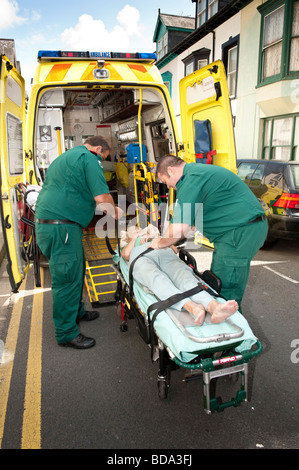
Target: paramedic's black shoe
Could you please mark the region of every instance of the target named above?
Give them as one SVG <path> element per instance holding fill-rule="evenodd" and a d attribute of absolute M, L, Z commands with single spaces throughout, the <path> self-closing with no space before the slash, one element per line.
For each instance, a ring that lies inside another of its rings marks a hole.
<path fill-rule="evenodd" d="M 60 344 L 63 346 L 69 346 L 78 349 L 85 349 L 90 348 L 94 346 L 96 342 L 95 341 L 93 338 L 87 337 L 81 334 L 80 334 L 72 340 L 68 342 Z"/>
<path fill-rule="evenodd" d="M 78 320 L 77 321 L 78 324 L 81 321 L 91 321 L 97 319 L 99 316 L 99 312 L 95 311 L 89 311 L 85 313 L 85 315 Z"/>

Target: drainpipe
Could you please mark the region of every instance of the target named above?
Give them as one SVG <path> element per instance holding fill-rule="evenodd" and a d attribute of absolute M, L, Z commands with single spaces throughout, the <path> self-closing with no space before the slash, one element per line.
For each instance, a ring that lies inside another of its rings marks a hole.
<path fill-rule="evenodd" d="M 213 29 L 212 33 L 213 37 L 212 44 L 212 62 L 216 61 L 215 60 L 215 32 Z"/>

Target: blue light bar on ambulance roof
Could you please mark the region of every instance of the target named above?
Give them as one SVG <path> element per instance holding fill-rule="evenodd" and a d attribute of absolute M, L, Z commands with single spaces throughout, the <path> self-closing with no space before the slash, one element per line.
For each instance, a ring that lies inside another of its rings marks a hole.
<path fill-rule="evenodd" d="M 153 61 L 157 59 L 156 54 L 154 53 L 131 53 L 109 52 L 97 52 L 81 51 L 83 52 L 75 51 L 54 51 L 42 50 L 38 52 L 38 61 L 55 59 L 59 60 L 77 59 L 77 60 L 89 58 L 90 59 L 103 59 L 107 58 L 110 59 L 114 59 L 125 60 L 123 59 L 132 60 L 149 60 Z"/>

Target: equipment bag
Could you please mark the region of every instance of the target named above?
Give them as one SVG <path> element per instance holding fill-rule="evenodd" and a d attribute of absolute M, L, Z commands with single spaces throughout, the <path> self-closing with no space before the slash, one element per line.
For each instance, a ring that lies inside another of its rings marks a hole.
<path fill-rule="evenodd" d="M 213 155 L 216 155 L 216 150 L 212 150 L 212 137 L 211 124 L 210 120 L 206 120 L 202 121 L 198 120 L 194 120 L 195 140 L 195 149 L 196 161 L 197 163 L 212 164 L 213 162 Z"/>

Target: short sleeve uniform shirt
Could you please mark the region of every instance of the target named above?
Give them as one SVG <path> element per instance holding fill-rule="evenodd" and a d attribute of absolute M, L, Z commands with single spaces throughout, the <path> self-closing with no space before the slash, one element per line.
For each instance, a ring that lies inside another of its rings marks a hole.
<path fill-rule="evenodd" d="M 183 176 L 176 185 L 177 189 L 177 197 L 173 215 L 172 223 L 186 223 L 192 226 L 195 225 L 198 230 L 212 242 L 220 238 L 223 234 L 240 226 L 245 225 L 259 216 L 264 215 L 264 210 L 256 197 L 239 177 L 232 172 L 222 167 L 221 166 L 190 163 L 184 166 Z"/>
<path fill-rule="evenodd" d="M 45 180 L 37 201 L 36 208 L 36 217 L 42 219 L 67 219 L 77 223 L 84 227 L 88 225 L 94 215 L 96 204 L 94 197 L 103 194 L 109 193 L 109 189 L 105 180 L 103 168 L 102 169 L 101 157 L 90 151 L 84 146 L 79 146 L 67 151 L 55 159 L 48 168 Z"/>

